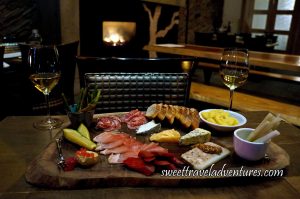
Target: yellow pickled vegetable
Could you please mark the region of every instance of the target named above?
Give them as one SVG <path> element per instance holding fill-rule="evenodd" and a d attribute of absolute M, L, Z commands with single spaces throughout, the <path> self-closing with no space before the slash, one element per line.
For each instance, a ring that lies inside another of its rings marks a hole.
<path fill-rule="evenodd" d="M 239 123 L 237 119 L 231 116 L 230 113 L 223 110 L 212 110 L 210 111 L 204 112 L 202 113 L 202 117 L 206 120 L 212 123 L 219 124 L 219 125 L 232 126 L 237 125 Z"/>

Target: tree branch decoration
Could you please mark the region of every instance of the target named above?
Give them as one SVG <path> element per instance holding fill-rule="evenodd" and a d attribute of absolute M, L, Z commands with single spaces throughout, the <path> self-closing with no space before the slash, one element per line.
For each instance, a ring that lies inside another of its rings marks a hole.
<path fill-rule="evenodd" d="M 170 22 L 168 26 L 165 27 L 165 29 L 161 30 L 158 31 L 158 23 L 161 12 L 162 7 L 161 5 L 157 5 L 155 8 L 153 16 L 151 12 L 151 11 L 147 6 L 146 4 L 143 4 L 144 10 L 148 13 L 150 25 L 149 26 L 149 41 L 148 45 L 152 45 L 156 44 L 157 38 L 161 38 L 165 37 L 170 30 L 177 24 L 179 24 L 179 18 L 178 20 L 179 15 L 179 11 L 174 12 Z M 150 58 L 154 58 L 157 57 L 157 53 L 154 51 L 149 51 L 149 56 Z"/>

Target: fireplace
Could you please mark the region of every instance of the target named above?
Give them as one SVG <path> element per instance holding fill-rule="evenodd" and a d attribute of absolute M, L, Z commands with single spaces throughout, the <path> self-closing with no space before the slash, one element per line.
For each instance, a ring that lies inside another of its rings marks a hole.
<path fill-rule="evenodd" d="M 158 3 L 152 3 L 139 0 L 128 0 L 124 1 L 116 0 L 105 0 L 101 1 L 97 0 L 89 0 L 91 1 L 80 0 L 80 54 L 83 56 L 93 56 L 110 57 L 114 56 L 121 57 L 148 57 L 148 52 L 142 50 L 144 46 L 148 44 L 149 40 L 149 26 L 150 26 L 148 13 L 145 10 L 143 4 L 147 4 L 149 9 L 153 10 Z M 159 28 L 164 28 L 169 22 L 172 17 L 172 13 L 179 7 L 174 6 L 164 5 L 162 13 L 159 19 L 160 21 Z M 175 26 L 168 34 L 167 37 L 158 39 L 160 43 L 176 43 L 178 36 L 178 27 Z"/>
<path fill-rule="evenodd" d="M 105 20 L 102 24 L 102 39 L 105 45 L 110 46 L 123 46 L 128 44 L 132 39 L 135 35 L 136 31 L 136 23 L 134 22 L 106 21 Z"/>
<path fill-rule="evenodd" d="M 104 57 L 111 56 L 118 56 L 131 57 L 138 53 L 138 54 L 143 53 L 141 49 L 147 42 L 148 26 L 147 22 L 148 20 L 143 10 L 142 4 L 140 0 L 125 0 L 127 1 L 111 0 L 106 1 L 92 0 L 88 1 L 80 0 L 80 42 L 81 46 L 80 53 L 83 56 L 100 56 Z"/>

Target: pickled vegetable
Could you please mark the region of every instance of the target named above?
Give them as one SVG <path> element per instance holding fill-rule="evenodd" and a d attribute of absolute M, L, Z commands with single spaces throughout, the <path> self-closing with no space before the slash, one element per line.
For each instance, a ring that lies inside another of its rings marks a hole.
<path fill-rule="evenodd" d="M 213 110 L 205 112 L 202 113 L 202 117 L 206 120 L 212 123 L 218 124 L 219 125 L 230 126 L 234 126 L 238 124 L 239 124 L 238 120 L 230 115 L 230 113 L 223 110 Z"/>

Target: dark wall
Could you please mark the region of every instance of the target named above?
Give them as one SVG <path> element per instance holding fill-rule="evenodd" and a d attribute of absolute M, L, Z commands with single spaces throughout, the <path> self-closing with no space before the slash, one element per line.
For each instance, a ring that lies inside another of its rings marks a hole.
<path fill-rule="evenodd" d="M 60 13 L 59 0 L 34 0 L 37 2 L 38 18 L 38 25 L 41 33 L 43 37 L 43 40 L 46 44 L 51 43 L 49 44 L 56 43 L 60 43 L 61 39 L 60 20 Z"/>
<path fill-rule="evenodd" d="M 35 1 L 31 0 L 0 0 L 0 17 L 0 34 L 1 38 L 5 36 L 8 37 L 15 37 L 18 41 L 23 41 L 28 38 L 30 34 L 32 29 L 37 26 L 37 17 L 38 19 L 37 13 L 38 13 L 37 9 L 37 5 Z"/>
<path fill-rule="evenodd" d="M 26 41 L 30 34 L 31 34 L 31 30 L 35 28 L 39 29 L 44 41 L 47 43 L 59 43 L 61 39 L 60 32 L 60 19 L 59 4 L 59 0 L 0 0 L 0 34 L 1 38 L 5 37 L 14 37 L 16 41 Z"/>

